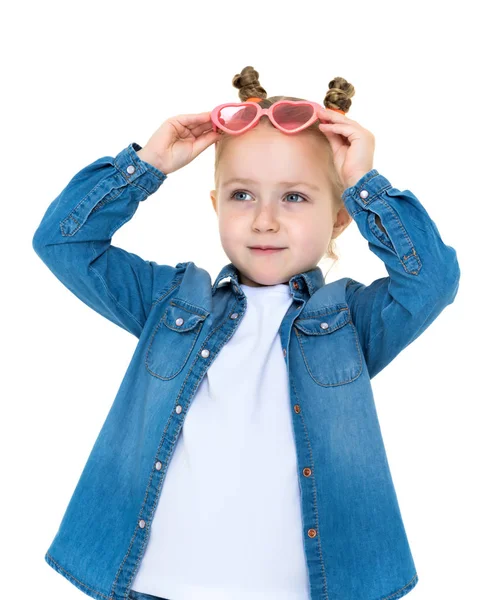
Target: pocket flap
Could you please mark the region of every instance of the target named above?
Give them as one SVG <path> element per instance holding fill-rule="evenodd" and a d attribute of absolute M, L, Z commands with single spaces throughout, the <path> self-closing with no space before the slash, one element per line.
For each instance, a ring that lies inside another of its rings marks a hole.
<path fill-rule="evenodd" d="M 326 335 L 346 325 L 350 320 L 349 310 L 347 308 L 343 308 L 336 311 L 325 314 L 308 317 L 300 317 L 293 323 L 297 328 L 308 335 Z"/>
<path fill-rule="evenodd" d="M 195 313 L 175 304 L 170 304 L 165 312 L 164 321 L 166 326 L 177 332 L 185 332 L 194 328 L 199 322 L 204 320 L 206 316 Z"/>

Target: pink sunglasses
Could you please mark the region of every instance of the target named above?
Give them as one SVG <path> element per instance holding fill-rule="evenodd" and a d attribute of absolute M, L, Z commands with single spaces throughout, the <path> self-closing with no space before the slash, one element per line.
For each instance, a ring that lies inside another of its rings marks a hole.
<path fill-rule="evenodd" d="M 318 112 L 320 106 L 317 102 L 283 100 L 273 103 L 269 108 L 263 108 L 258 104 L 259 98 L 250 98 L 246 101 L 241 103 L 228 103 L 217 106 L 211 112 L 211 119 L 214 133 L 219 129 L 229 134 L 234 135 L 242 134 L 255 126 L 263 115 L 268 116 L 273 125 L 282 132 L 289 134 L 296 133 L 306 128 L 319 119 Z"/>

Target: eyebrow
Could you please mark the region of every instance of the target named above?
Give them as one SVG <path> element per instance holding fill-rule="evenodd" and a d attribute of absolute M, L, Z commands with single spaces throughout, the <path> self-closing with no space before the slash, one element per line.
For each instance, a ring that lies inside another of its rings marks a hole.
<path fill-rule="evenodd" d="M 314 184 L 303 182 L 294 182 L 282 181 L 277 184 L 289 187 L 295 187 L 300 185 L 308 187 L 317 191 L 321 191 L 319 187 Z M 235 182 L 247 184 L 254 184 L 259 182 L 252 179 L 246 178 L 231 178 L 222 184 L 225 186 Z"/>

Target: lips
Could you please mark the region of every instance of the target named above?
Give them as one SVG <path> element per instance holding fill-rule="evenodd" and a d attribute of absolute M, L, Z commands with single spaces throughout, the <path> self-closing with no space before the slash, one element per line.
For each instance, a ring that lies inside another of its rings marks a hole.
<path fill-rule="evenodd" d="M 252 249 L 271 250 L 276 250 L 285 249 L 281 247 L 267 246 L 255 246 L 253 247 L 249 247 Z"/>
<path fill-rule="evenodd" d="M 267 248 L 251 247 L 250 249 L 254 252 L 258 254 L 270 254 L 277 253 L 286 248 L 282 248 L 274 247 Z"/>

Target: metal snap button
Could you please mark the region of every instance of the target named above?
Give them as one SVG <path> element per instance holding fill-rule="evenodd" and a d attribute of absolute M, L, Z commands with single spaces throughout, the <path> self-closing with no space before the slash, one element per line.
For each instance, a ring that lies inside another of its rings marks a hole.
<path fill-rule="evenodd" d="M 238 317 L 238 313 L 234 312 L 236 313 L 234 313 L 229 317 L 232 319 L 237 319 Z"/>
<path fill-rule="evenodd" d="M 361 198 L 365 199 L 369 196 L 369 192 L 366 190 L 362 190 L 359 195 L 360 195 Z"/>
<path fill-rule="evenodd" d="M 210 353 L 209 350 L 205 349 L 204 348 L 201 352 L 201 356 L 205 358 L 207 358 L 208 357 Z"/>
<path fill-rule="evenodd" d="M 135 171 L 136 170 L 134 166 L 133 165 L 129 165 L 126 170 L 129 174 L 133 174 Z"/>
<path fill-rule="evenodd" d="M 146 523 L 143 519 L 139 521 L 139 524 L 140 528 L 144 528 L 146 524 Z"/>
<path fill-rule="evenodd" d="M 321 328 L 323 329 L 327 329 L 329 326 L 330 325 L 326 322 L 322 322 L 320 325 Z"/>
<path fill-rule="evenodd" d="M 182 412 L 182 408 L 181 405 L 177 405 L 175 409 L 177 414 L 181 413 Z"/>
<path fill-rule="evenodd" d="M 175 322 L 177 326 L 181 326 L 184 322 L 183 318 L 177 318 Z"/>

